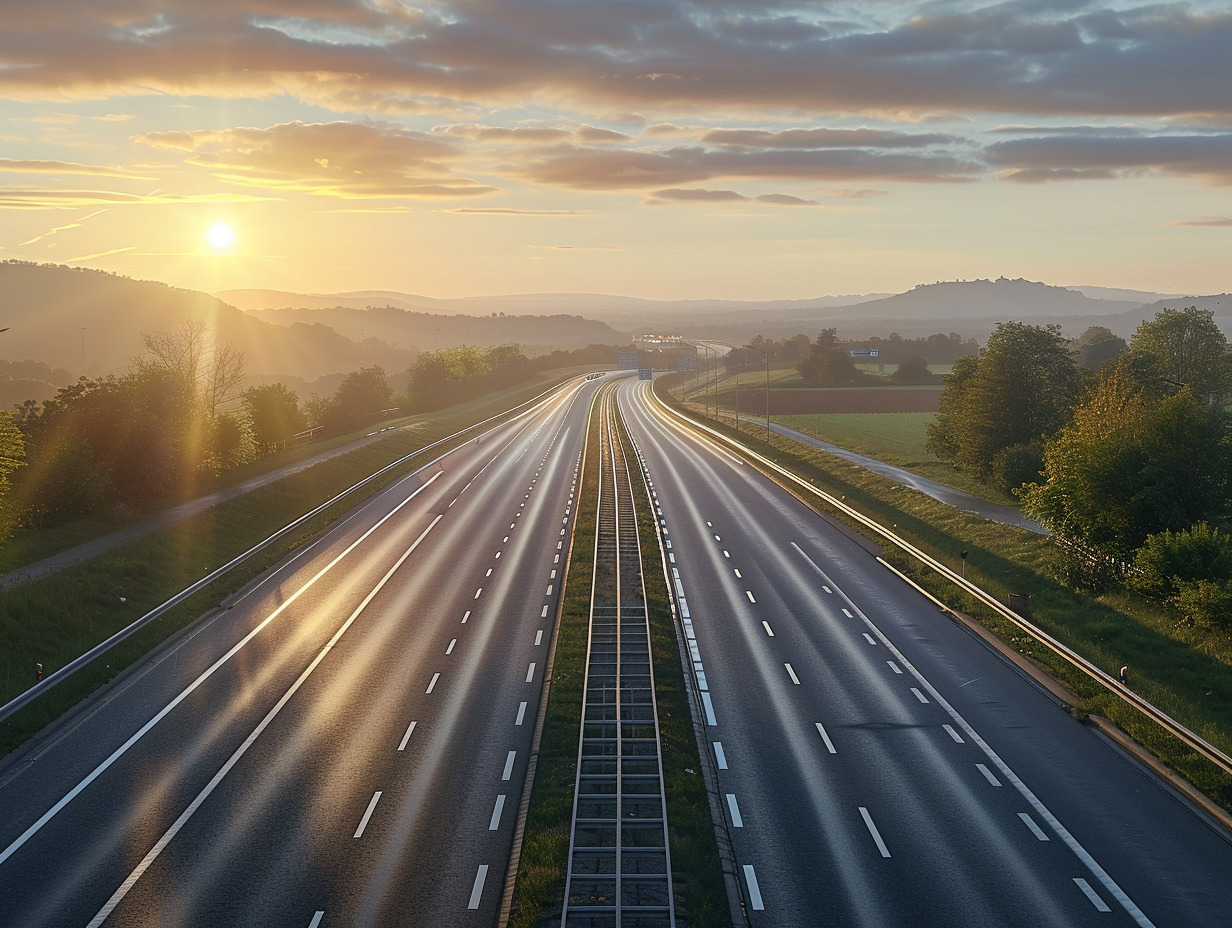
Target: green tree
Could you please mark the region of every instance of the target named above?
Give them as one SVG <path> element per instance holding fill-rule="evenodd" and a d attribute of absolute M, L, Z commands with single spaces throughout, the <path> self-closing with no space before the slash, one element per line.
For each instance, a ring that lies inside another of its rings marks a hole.
<path fill-rule="evenodd" d="M 16 523 L 16 514 L 11 497 L 13 474 L 26 464 L 25 439 L 12 412 L 0 412 L 0 542 L 7 539 Z"/>
<path fill-rule="evenodd" d="M 285 446 L 292 437 L 306 428 L 306 418 L 300 406 L 297 394 L 281 383 L 250 387 L 241 394 L 241 403 L 247 414 L 252 427 L 254 438 L 259 448 L 268 453 Z"/>
<path fill-rule="evenodd" d="M 1126 341 L 1106 327 L 1100 326 L 1092 326 L 1087 329 L 1073 342 L 1071 347 L 1078 365 L 1088 371 L 1097 371 L 1106 363 L 1122 354 L 1127 348 Z"/>
<path fill-rule="evenodd" d="M 1046 525 L 1062 539 L 1074 539 L 1115 559 L 1127 562 L 1148 536 L 1165 530 L 1180 531 L 1203 519 L 1220 519 L 1228 512 L 1228 491 L 1232 484 L 1232 454 L 1222 416 L 1198 403 L 1187 389 L 1150 403 L 1123 368 L 1115 368 L 1102 377 L 1085 402 L 1075 410 L 1073 421 L 1044 446 L 1044 481 L 1022 490 L 1023 512 Z"/>
<path fill-rule="evenodd" d="M 802 382 L 810 386 L 827 387 L 850 386 L 858 384 L 868 379 L 867 375 L 857 369 L 848 351 L 840 346 L 835 328 L 826 328 L 820 332 L 809 354 L 797 364 L 797 369 L 800 373 Z"/>
<path fill-rule="evenodd" d="M 1077 398 L 1083 380 L 1058 326 L 1038 327 L 1015 322 L 999 323 L 981 353 L 956 360 L 942 393 L 938 415 L 927 429 L 927 447 L 936 455 L 984 481 L 993 479 L 993 467 L 998 455 L 1011 447 L 1036 444 L 1065 424 Z"/>
<path fill-rule="evenodd" d="M 1226 339 L 1213 320 L 1212 312 L 1190 307 L 1183 310 L 1166 309 L 1158 312 L 1153 320 L 1143 322 L 1132 336 L 1129 347 L 1130 370 L 1148 396 L 1158 396 L 1182 386 L 1188 386 L 1192 394 L 1201 401 L 1214 405 L 1224 405 L 1232 391 L 1232 365 Z"/>
<path fill-rule="evenodd" d="M 390 406 L 392 392 L 386 372 L 379 365 L 354 371 L 346 376 L 333 395 L 319 410 L 320 423 L 329 434 L 337 434 L 359 428 L 369 423 L 379 413 Z"/>
<path fill-rule="evenodd" d="M 927 359 L 919 355 L 907 355 L 902 359 L 889 379 L 894 383 L 900 385 L 930 385 L 938 382 L 938 377 L 929 370 Z"/>

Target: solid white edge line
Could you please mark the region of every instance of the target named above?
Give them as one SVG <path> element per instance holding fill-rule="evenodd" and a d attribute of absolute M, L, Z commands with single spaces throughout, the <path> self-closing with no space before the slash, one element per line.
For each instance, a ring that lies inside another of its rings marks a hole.
<path fill-rule="evenodd" d="M 866 807 L 860 806 L 859 811 L 883 858 L 890 858 L 891 855 L 883 840 Z"/>
<path fill-rule="evenodd" d="M 764 903 L 759 888 L 754 869 L 752 865 L 744 865 L 742 867 L 749 893 L 750 907 L 755 911 L 764 911 Z"/>
<path fill-rule="evenodd" d="M 489 867 L 487 864 L 483 864 L 478 867 L 468 904 L 468 909 L 478 909 L 480 902 Z"/>
<path fill-rule="evenodd" d="M 86 928 L 97 928 L 106 919 L 148 867 L 152 864 L 188 820 L 209 796 L 303 684 L 376 595 L 441 519 L 444 515 L 437 515 L 433 521 L 390 569 L 378 584 L 366 596 L 298 678 L 251 733 L 129 875 Z"/>
<path fill-rule="evenodd" d="M 353 836 L 356 840 L 361 837 L 368 824 L 383 791 L 376 791 L 372 797 L 363 815 Z"/>
<path fill-rule="evenodd" d="M 926 679 L 890 640 L 853 604 L 861 618 L 900 661 L 929 691 L 938 703 L 964 731 L 1033 807 L 1060 838 L 1125 910 L 1140 928 L 1155 928 L 1154 924 L 1137 906 L 1103 868 L 974 729 Z M 792 545 L 825 580 L 829 579 L 823 570 L 793 541 Z"/>
<path fill-rule="evenodd" d="M 417 721 L 411 721 L 397 749 L 400 752 L 404 750 L 417 724 Z"/>
<path fill-rule="evenodd" d="M 0 852 L 0 865 L 6 860 L 84 789 L 113 764 L 150 730 L 202 684 L 314 584 L 376 530 L 440 476 L 443 471 L 438 471 L 384 516 L 302 586 L 234 646 L 224 654 L 108 757 L 2 852 Z M 411 551 L 443 516 L 438 515 L 411 548 Z"/>
<path fill-rule="evenodd" d="M 815 725 L 830 754 L 838 754 L 822 723 L 818 722 Z"/>

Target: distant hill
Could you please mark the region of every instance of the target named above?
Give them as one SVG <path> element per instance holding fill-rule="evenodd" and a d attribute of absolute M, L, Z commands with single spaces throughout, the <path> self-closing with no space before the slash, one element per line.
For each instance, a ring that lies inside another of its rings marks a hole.
<path fill-rule="evenodd" d="M 528 350 L 583 347 L 590 344 L 625 344 L 631 339 L 603 322 L 574 315 L 514 315 L 498 312 L 483 316 L 434 314 L 387 305 L 364 308 L 338 305 L 326 308 L 285 308 L 248 311 L 249 317 L 278 325 L 322 324 L 354 340 L 365 341 L 372 338 L 406 349 L 431 350 L 464 344 L 482 347 L 509 344 L 525 345 Z"/>
<path fill-rule="evenodd" d="M 0 336 L 0 358 L 16 361 L 32 360 L 79 375 L 99 376 L 126 371 L 132 359 L 141 353 L 141 333 L 172 330 L 184 319 L 206 319 L 215 327 L 220 341 L 230 342 L 245 355 L 247 371 L 256 379 L 309 380 L 378 363 L 392 371 L 406 368 L 414 358 L 414 352 L 373 341 L 362 345 L 323 325 L 279 326 L 258 320 L 208 294 L 174 288 L 158 282 L 136 280 L 89 269 L 0 261 L 0 325 L 10 328 Z"/>

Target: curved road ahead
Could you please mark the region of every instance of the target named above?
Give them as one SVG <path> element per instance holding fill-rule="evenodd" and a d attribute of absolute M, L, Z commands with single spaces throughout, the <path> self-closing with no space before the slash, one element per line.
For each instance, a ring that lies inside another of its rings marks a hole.
<path fill-rule="evenodd" d="M 705 730 L 749 916 L 754 926 L 1173 926 L 1183 928 L 1232 924 L 1232 844 L 1110 744 L 1066 713 L 1012 667 L 896 578 L 861 546 L 747 465 L 682 425 L 652 399 L 648 383 L 622 385 L 622 409 L 654 483 L 675 586 L 684 597 L 706 717 Z"/>

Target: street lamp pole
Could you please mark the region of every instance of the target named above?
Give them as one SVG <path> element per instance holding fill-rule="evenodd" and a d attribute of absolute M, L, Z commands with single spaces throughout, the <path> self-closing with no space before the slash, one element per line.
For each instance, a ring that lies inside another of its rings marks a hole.
<path fill-rule="evenodd" d="M 769 352 L 751 345 L 745 346 L 764 355 L 765 360 L 766 372 L 765 401 L 765 410 L 766 440 L 768 444 L 770 440 L 770 422 L 769 403 L 770 381 L 770 359 Z"/>

